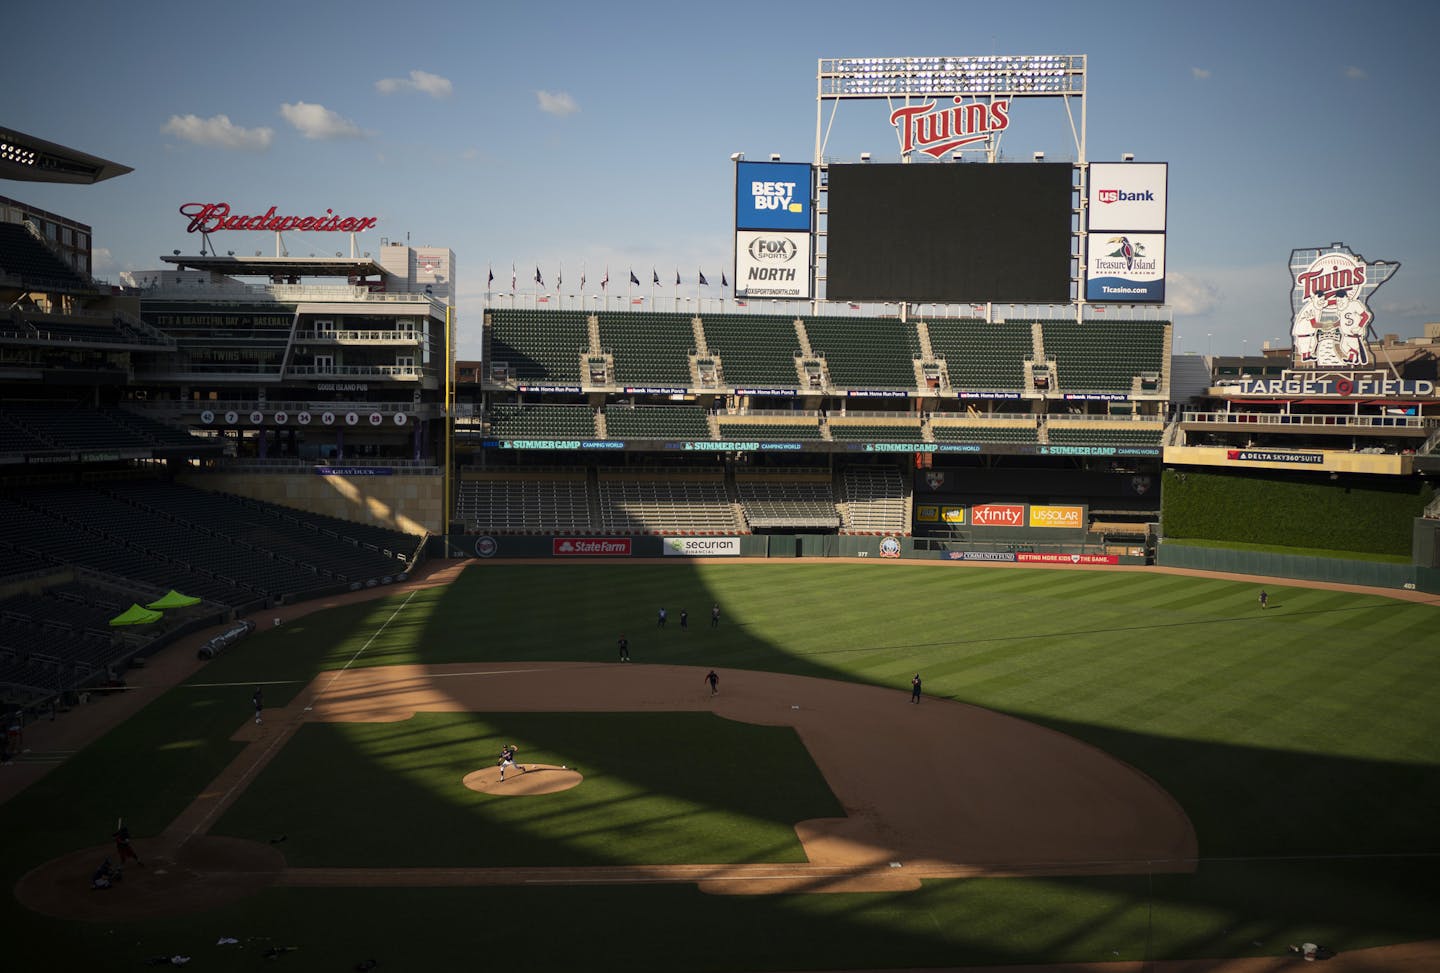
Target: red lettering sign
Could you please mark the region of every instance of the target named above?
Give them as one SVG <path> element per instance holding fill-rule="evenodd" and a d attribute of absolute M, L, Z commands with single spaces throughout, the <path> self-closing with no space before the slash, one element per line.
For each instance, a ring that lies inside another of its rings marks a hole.
<path fill-rule="evenodd" d="M 935 102 L 899 108 L 892 112 L 889 122 L 900 130 L 902 155 L 917 148 L 923 153 L 937 158 L 964 145 L 988 141 L 993 134 L 1008 128 L 1009 101 L 1001 98 L 989 103 L 974 101 L 965 104 L 963 96 L 954 96 L 954 107 L 938 108 Z"/>
<path fill-rule="evenodd" d="M 552 538 L 552 555 L 557 557 L 570 556 L 630 556 L 632 552 L 632 542 L 630 538 Z"/>
<path fill-rule="evenodd" d="M 348 232 L 361 232 L 376 227 L 378 217 L 336 217 L 333 210 L 327 209 L 324 216 L 299 217 L 295 216 L 276 216 L 276 206 L 271 206 L 263 215 L 232 215 L 229 203 L 215 203 L 188 203 L 181 206 L 178 211 L 191 219 L 186 231 L 208 233 L 223 230 L 237 230 L 283 232 L 291 231 Z"/>

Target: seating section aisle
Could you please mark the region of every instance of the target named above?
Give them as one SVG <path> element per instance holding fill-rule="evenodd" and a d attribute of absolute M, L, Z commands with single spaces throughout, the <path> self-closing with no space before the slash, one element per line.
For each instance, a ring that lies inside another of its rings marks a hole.
<path fill-rule="evenodd" d="M 602 529 L 626 533 L 741 533 L 744 529 L 726 490 L 723 472 L 708 473 L 671 470 L 602 470 L 599 474 L 599 503 Z"/>
<path fill-rule="evenodd" d="M 1107 426 L 1074 426 L 1067 423 L 1050 422 L 1048 429 L 1048 439 L 1051 444 L 1152 447 L 1160 447 L 1164 430 L 1163 426 L 1157 423 L 1125 427 Z"/>
<path fill-rule="evenodd" d="M 892 442 L 920 443 L 924 438 L 919 421 L 907 424 L 894 424 L 842 422 L 832 420 L 829 424 L 831 439 L 839 441 Z"/>
<path fill-rule="evenodd" d="M 706 414 L 696 406 L 642 406 L 633 408 L 621 405 L 611 405 L 604 411 L 608 438 L 622 440 L 673 440 L 684 441 L 711 440 L 711 435 Z"/>
<path fill-rule="evenodd" d="M 848 389 L 915 389 L 917 385 L 914 369 L 914 358 L 922 352 L 914 325 L 894 318 L 842 317 L 813 317 L 805 319 L 805 328 L 812 351 L 826 360 L 831 386 Z"/>
<path fill-rule="evenodd" d="M 491 436 L 505 439 L 528 439 L 593 440 L 597 438 L 594 411 L 589 405 L 549 404 L 503 404 L 493 406 L 489 413 Z"/>
<path fill-rule="evenodd" d="M 16 276 L 32 286 L 42 289 L 52 289 L 70 291 L 93 291 L 93 287 L 43 244 L 36 240 L 22 224 L 0 221 L 0 270 Z"/>
<path fill-rule="evenodd" d="M 622 386 L 654 386 L 687 388 L 692 385 L 689 356 L 696 346 L 691 316 L 681 313 L 632 314 L 620 312 L 601 312 L 596 316 L 602 348 L 613 355 L 615 384 Z"/>
<path fill-rule="evenodd" d="M 482 532 L 519 532 L 584 531 L 591 529 L 589 497 L 585 469 L 550 472 L 462 473 L 458 492 L 456 516 L 470 528 Z"/>
<path fill-rule="evenodd" d="M 129 579 L 163 591 L 176 588 L 187 594 L 232 607 L 240 607 L 264 601 L 264 593 L 233 580 L 220 578 L 206 571 L 186 569 L 183 565 L 127 547 L 122 540 L 61 519 L 51 514 L 27 506 L 12 498 L 0 498 L 0 547 L 28 557 L 30 570 L 45 566 L 79 565 L 118 578 Z"/>
<path fill-rule="evenodd" d="M 939 319 L 927 321 L 932 352 L 945 359 L 951 388 L 961 390 L 1010 391 L 1025 389 L 1024 362 L 1033 356 L 1032 326 L 1029 322 L 1004 321 L 991 323 L 976 319 Z"/>
<path fill-rule="evenodd" d="M 908 497 L 904 481 L 897 467 L 887 466 L 850 466 L 845 469 L 842 481 L 842 501 L 843 529 L 848 532 L 867 533 L 909 533 Z"/>
<path fill-rule="evenodd" d="M 410 558 L 420 540 L 402 532 L 315 515 L 231 495 L 149 480 L 107 484 L 107 492 L 145 510 L 175 518 L 190 527 L 313 567 L 342 582 L 365 582 L 399 574 L 407 568 L 400 558 Z"/>
<path fill-rule="evenodd" d="M 0 426 L 16 429 L 45 444 L 42 448 L 81 451 L 119 451 L 123 449 L 153 449 L 159 446 L 198 445 L 190 434 L 120 409 L 98 409 L 73 403 L 8 402 L 0 407 Z"/>
<path fill-rule="evenodd" d="M 722 418 L 719 422 L 720 438 L 725 441 L 734 442 L 765 441 L 791 442 L 824 439 L 819 423 L 813 420 L 805 423 L 773 423 L 729 421 Z"/>
<path fill-rule="evenodd" d="M 576 386 L 581 384 L 580 360 L 589 345 L 587 316 L 582 311 L 559 311 L 520 309 L 490 309 L 490 325 L 485 332 L 484 361 L 490 364 L 504 363 L 517 381 L 543 381 Z"/>
<path fill-rule="evenodd" d="M 1042 336 L 1046 358 L 1055 363 L 1059 388 L 1063 391 L 1131 391 L 1134 377 L 1142 373 L 1163 373 L 1166 321 L 1082 321 L 1051 320 L 1042 322 Z"/>
<path fill-rule="evenodd" d="M 939 425 L 932 422 L 932 433 L 935 441 L 945 443 L 1012 443 L 1033 444 L 1037 442 L 1037 432 L 1034 424 L 998 425 L 984 426 L 968 424 L 964 425 Z"/>
<path fill-rule="evenodd" d="M 753 529 L 836 529 L 840 524 L 830 473 L 824 470 L 775 472 L 736 470 L 735 483 L 745 517 Z"/>
<path fill-rule="evenodd" d="M 720 357 L 725 385 L 736 388 L 798 388 L 795 358 L 800 346 L 793 317 L 784 315 L 712 314 L 703 317 L 703 330 L 709 352 Z"/>

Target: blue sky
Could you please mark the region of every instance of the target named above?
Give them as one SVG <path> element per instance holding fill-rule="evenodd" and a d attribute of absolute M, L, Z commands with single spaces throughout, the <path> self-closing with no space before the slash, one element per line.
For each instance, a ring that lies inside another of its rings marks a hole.
<path fill-rule="evenodd" d="M 94 225 L 97 277 L 158 267 L 160 253 L 199 250 L 176 209 L 190 201 L 229 201 L 238 212 L 339 213 L 380 217 L 361 245 L 373 252 L 382 238 L 451 247 L 457 255 L 462 357 L 475 357 L 488 268 L 507 289 L 512 261 L 525 288 L 538 264 L 550 283 L 563 265 L 568 288 L 584 266 L 592 292 L 607 265 L 615 282 L 633 267 L 642 279 L 729 275 L 733 212 L 731 152 L 808 162 L 814 152 L 818 58 L 998 54 L 1085 54 L 1089 56 L 1088 157 L 1116 161 L 1122 152 L 1171 164 L 1167 259 L 1178 350 L 1239 353 L 1288 336 L 1289 250 L 1342 240 L 1370 259 L 1399 260 L 1403 267 L 1373 298 L 1377 331 L 1411 336 L 1440 318 L 1439 120 L 1432 69 L 1440 6 L 1427 0 L 1350 3 L 1261 0 L 1205 3 L 904 2 L 575 3 L 273 3 L 224 5 L 160 2 L 11 5 L 0 118 L 6 125 L 135 167 L 133 174 L 87 188 L 0 181 L 0 192 Z M 893 161 L 895 144 L 884 101 L 845 103 L 834 124 L 827 155 Z M 1020 159 L 1043 149 L 1051 161 L 1074 158 L 1074 148 L 1055 102 L 1030 100 L 1015 109 L 1004 147 Z M 290 252 L 332 252 L 348 245 L 329 233 L 290 237 Z M 226 249 L 272 251 L 270 235 L 232 233 L 216 240 Z"/>

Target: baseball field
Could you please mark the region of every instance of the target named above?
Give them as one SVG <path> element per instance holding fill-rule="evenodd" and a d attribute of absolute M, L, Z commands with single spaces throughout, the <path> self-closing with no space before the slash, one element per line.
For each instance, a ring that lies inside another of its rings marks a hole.
<path fill-rule="evenodd" d="M 1143 571 L 1015 569 L 917 563 L 472 564 L 445 581 L 286 618 L 206 664 L 1 806 L 4 957 L 15 969 L 133 970 L 160 956 L 191 955 L 194 969 L 233 971 L 285 963 L 297 969 L 445 970 L 483 963 L 509 970 L 862 970 L 1075 964 L 1074 969 L 1277 969 L 1288 943 L 1319 942 L 1337 951 L 1332 969 L 1420 969 L 1440 956 L 1440 836 L 1440 605 L 1432 599 L 1272 584 L 1262 611 L 1256 581 Z M 145 863 L 104 892 L 88 886 L 122 816 Z M 499 780 L 498 753 L 515 744 L 518 764 Z M 263 724 L 254 723 L 251 695 L 264 690 Z M 622 634 L 633 661 L 617 662 Z"/>

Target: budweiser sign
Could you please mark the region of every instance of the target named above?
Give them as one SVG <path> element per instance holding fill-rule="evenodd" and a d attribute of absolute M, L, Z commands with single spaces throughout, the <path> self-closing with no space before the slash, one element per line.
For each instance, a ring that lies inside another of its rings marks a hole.
<path fill-rule="evenodd" d="M 973 101 L 965 103 L 962 96 L 955 96 L 953 106 L 943 107 L 937 102 L 899 108 L 891 113 L 889 122 L 899 130 L 902 155 L 916 149 L 936 159 L 962 146 L 987 141 L 994 134 L 1005 130 L 1009 123 L 1009 100 L 997 99 L 988 103 Z"/>
<path fill-rule="evenodd" d="M 323 216 L 277 216 L 276 206 L 272 206 L 261 215 L 234 215 L 228 202 L 213 203 L 188 203 L 181 206 L 179 212 L 190 219 L 187 231 L 207 233 L 225 230 L 238 230 L 284 232 L 289 231 L 360 232 L 376 227 L 378 217 L 338 217 L 328 208 Z"/>

